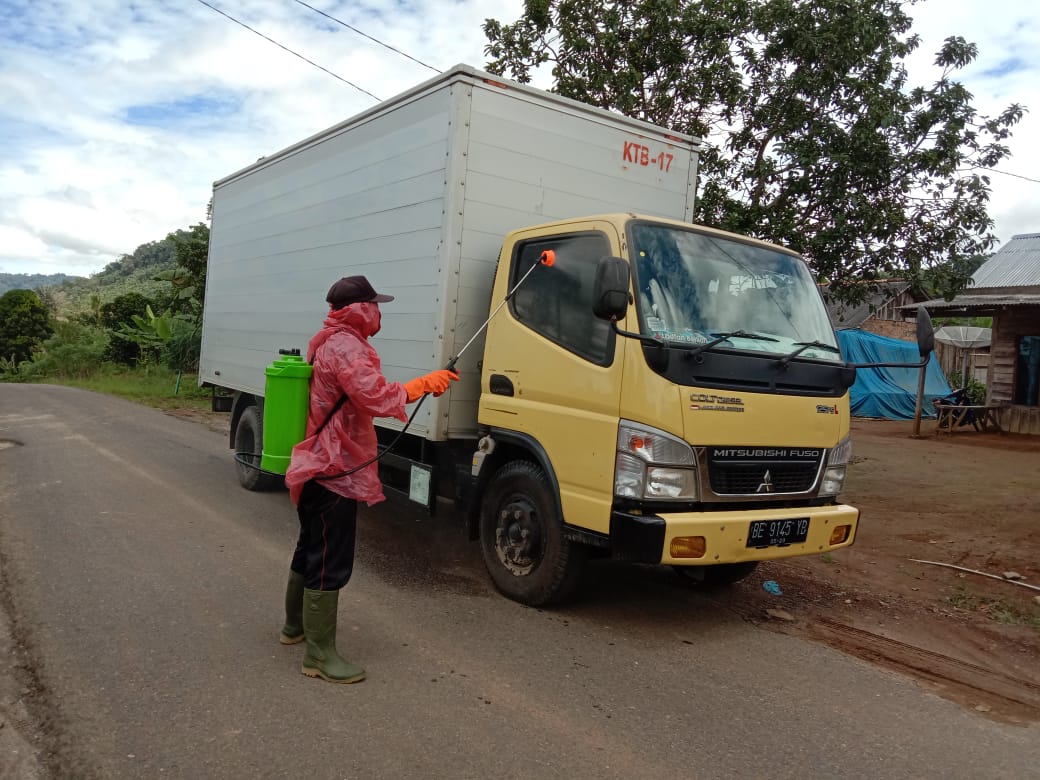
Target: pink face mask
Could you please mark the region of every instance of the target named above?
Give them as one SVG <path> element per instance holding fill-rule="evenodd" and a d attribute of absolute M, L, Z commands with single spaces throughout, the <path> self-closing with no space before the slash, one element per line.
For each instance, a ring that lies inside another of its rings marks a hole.
<path fill-rule="evenodd" d="M 366 338 L 373 336 L 381 330 L 381 312 L 377 302 L 358 302 L 336 310 L 330 310 L 329 319 L 336 322 L 350 325 L 356 329 Z"/>

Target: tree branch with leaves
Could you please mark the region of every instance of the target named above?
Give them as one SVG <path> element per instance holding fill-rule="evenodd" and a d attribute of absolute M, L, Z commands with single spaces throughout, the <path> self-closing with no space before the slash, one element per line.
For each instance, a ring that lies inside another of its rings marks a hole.
<path fill-rule="evenodd" d="M 925 270 L 946 265 L 941 293 L 949 296 L 968 285 L 964 261 L 987 252 L 996 243 L 989 211 L 990 181 L 986 173 L 1011 155 L 1005 142 L 1026 109 L 1014 103 L 995 117 L 981 116 L 956 74 L 978 57 L 977 47 L 960 37 L 948 37 L 934 59 L 938 74 L 933 84 L 910 86 L 905 60 L 921 45 L 907 11 L 915 0 L 636 0 L 632 2 L 597 2 L 593 0 L 527 0 L 523 17 L 511 24 L 486 20 L 488 70 L 526 82 L 548 68 L 558 94 L 709 140 L 700 165 L 701 181 L 695 219 L 701 223 L 780 243 L 803 253 L 819 280 L 829 282 L 833 296 L 851 303 L 863 299 L 877 281 L 898 276 L 917 284 Z"/>

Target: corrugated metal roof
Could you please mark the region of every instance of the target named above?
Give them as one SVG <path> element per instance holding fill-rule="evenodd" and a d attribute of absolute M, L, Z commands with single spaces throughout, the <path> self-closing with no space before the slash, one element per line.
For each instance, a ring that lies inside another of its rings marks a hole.
<path fill-rule="evenodd" d="M 913 312 L 922 307 L 926 309 L 931 313 L 938 313 L 949 316 L 955 316 L 959 314 L 965 314 L 969 316 L 985 316 L 999 308 L 1006 307 L 1031 306 L 1040 307 L 1040 293 L 1034 294 L 1004 294 L 988 295 L 984 294 L 976 295 L 971 294 L 959 295 L 953 300 L 935 299 L 920 303 L 908 304 L 898 308 L 905 312 Z"/>
<path fill-rule="evenodd" d="M 1040 233 L 1016 235 L 978 269 L 973 276 L 974 283 L 968 290 L 975 291 L 984 288 L 1022 287 L 1040 286 Z"/>

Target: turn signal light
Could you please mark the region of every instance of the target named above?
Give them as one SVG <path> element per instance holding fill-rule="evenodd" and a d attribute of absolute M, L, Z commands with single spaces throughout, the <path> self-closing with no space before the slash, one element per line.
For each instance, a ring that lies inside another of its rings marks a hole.
<path fill-rule="evenodd" d="M 835 545 L 843 543 L 848 539 L 851 529 L 851 525 L 841 525 L 835 527 L 832 531 L 829 543 L 831 545 Z"/>
<path fill-rule="evenodd" d="M 690 536 L 686 537 L 676 537 L 671 541 L 669 550 L 671 558 L 702 558 L 706 551 L 706 542 L 705 537 L 699 536 Z"/>

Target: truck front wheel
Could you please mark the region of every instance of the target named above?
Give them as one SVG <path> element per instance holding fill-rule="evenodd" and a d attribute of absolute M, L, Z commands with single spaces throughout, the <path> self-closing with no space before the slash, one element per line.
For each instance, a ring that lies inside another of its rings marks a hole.
<path fill-rule="evenodd" d="M 496 587 L 509 598 L 530 606 L 538 606 L 564 600 L 578 583 L 586 556 L 584 547 L 566 539 L 563 534 L 562 521 L 557 512 L 547 477 L 541 468 L 529 461 L 513 461 L 505 465 L 494 475 L 483 500 L 480 521 L 480 540 L 485 564 Z"/>
<path fill-rule="evenodd" d="M 255 491 L 273 490 L 284 485 L 284 479 L 278 476 L 267 474 L 260 470 L 262 451 L 263 431 L 262 418 L 258 406 L 250 405 L 243 410 L 239 418 L 234 437 L 236 469 L 240 485 L 248 490 Z"/>

